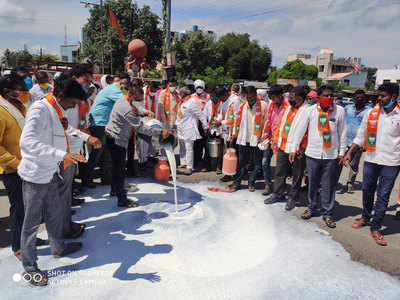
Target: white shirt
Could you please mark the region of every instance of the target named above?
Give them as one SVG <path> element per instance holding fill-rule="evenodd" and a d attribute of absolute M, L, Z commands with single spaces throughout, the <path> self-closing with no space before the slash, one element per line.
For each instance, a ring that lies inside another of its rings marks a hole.
<path fill-rule="evenodd" d="M 59 165 L 66 153 L 67 145 L 63 127 L 60 121 L 56 111 L 44 98 L 33 103 L 28 112 L 25 121 L 25 125 L 20 138 L 20 144 L 22 159 L 18 168 L 18 173 L 23 180 L 34 183 L 41 184 L 45 184 L 50 182 L 54 175 L 59 169 Z M 69 125 L 67 132 L 67 137 L 74 135 L 84 137 L 83 133 Z M 59 105 L 64 116 L 65 114 L 63 108 Z"/>
<path fill-rule="evenodd" d="M 290 127 L 290 130 L 287 139 L 285 149 L 285 153 L 296 152 L 296 149 L 292 149 L 294 148 L 293 142 L 295 129 L 297 125 L 299 122 L 300 117 L 302 116 L 303 112 L 307 110 L 308 106 L 307 104 L 303 103 L 299 108 L 296 114 Z M 286 122 L 287 117 L 291 109 L 291 106 L 289 105 L 284 112 L 282 117 L 280 126 L 279 131 L 279 135 L 277 145 L 279 149 L 280 147 L 282 142 L 282 138 L 281 134 L 284 126 Z"/>
<path fill-rule="evenodd" d="M 33 102 L 43 99 L 48 93 L 50 93 L 53 88 L 50 84 L 47 89 L 42 89 L 39 84 L 35 84 L 31 89 L 30 91 L 31 99 L 32 103 L 30 103 L 30 106 Z"/>
<path fill-rule="evenodd" d="M 295 128 L 295 132 L 293 134 L 293 148 L 290 150 L 293 152 L 297 151 L 302 140 L 308 128 L 308 141 L 305 154 L 311 158 L 320 159 L 336 159 L 338 155 L 343 156 L 346 150 L 346 127 L 345 112 L 343 107 L 334 104 L 334 109 L 329 116 L 329 123 L 332 135 L 331 134 L 332 145 L 330 149 L 323 149 L 323 138 L 321 133 L 318 129 L 319 106 L 317 104 L 307 108 L 301 115 L 301 118 Z"/>
<path fill-rule="evenodd" d="M 205 105 L 205 107 L 203 111 L 204 114 L 208 123 L 209 123 L 213 120 L 211 120 L 212 108 L 213 103 L 210 99 Z M 222 135 L 221 134 L 221 127 L 211 126 L 210 130 L 210 134 L 212 135 L 215 134 L 218 136 Z M 217 110 L 216 115 L 216 120 L 221 121 L 223 113 L 222 112 L 222 107 L 224 103 L 222 102 L 221 102 Z"/>
<path fill-rule="evenodd" d="M 388 114 L 383 108 L 381 110 L 378 121 L 376 148 L 375 152 L 366 152 L 365 157 L 365 161 L 381 165 L 392 166 L 396 166 L 400 165 L 400 111 L 397 106 L 393 111 Z M 365 113 L 357 134 L 353 142 L 361 147 L 364 147 L 365 143 L 367 128 L 367 123 L 371 109 Z"/>
<path fill-rule="evenodd" d="M 201 105 L 195 98 L 191 97 L 181 104 L 182 118 L 177 117 L 176 121 L 178 138 L 184 140 L 192 140 L 192 141 L 202 138 L 198 130 L 198 120 L 200 120 L 204 129 L 207 129 L 208 127 L 207 121 L 205 116 L 201 109 Z"/>
<path fill-rule="evenodd" d="M 242 117 L 238 134 L 237 144 L 245 146 L 248 142 L 252 147 L 256 147 L 258 143 L 260 137 L 253 135 L 254 129 L 254 121 L 256 114 L 255 110 L 257 105 L 255 103 L 253 106 L 254 113 L 248 114 L 248 109 L 250 108 L 247 103 L 243 108 Z M 267 104 L 263 101 L 261 101 L 261 131 L 263 127 L 264 128 L 267 117 Z M 248 120 L 248 116 L 252 116 L 251 120 Z M 234 127 L 234 134 L 236 130 Z"/>
<path fill-rule="evenodd" d="M 82 132 L 78 129 L 79 125 L 79 109 L 77 104 L 74 108 L 70 109 L 67 110 L 63 112 L 64 116 L 68 119 L 69 126 L 68 131 L 70 133 L 71 137 L 69 138 L 69 142 L 72 154 L 73 153 L 79 154 L 82 148 L 83 142 L 88 141 L 86 140 L 90 137 L 87 134 Z"/>

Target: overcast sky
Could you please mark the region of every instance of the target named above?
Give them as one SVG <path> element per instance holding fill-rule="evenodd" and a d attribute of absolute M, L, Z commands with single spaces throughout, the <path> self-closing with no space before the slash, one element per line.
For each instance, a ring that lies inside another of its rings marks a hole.
<path fill-rule="evenodd" d="M 273 64 L 280 66 L 285 63 L 288 54 L 302 52 L 316 54 L 322 48 L 329 48 L 333 50 L 336 57 L 343 56 L 361 57 L 363 65 L 390 68 L 400 63 L 400 0 L 276 0 L 272 1 L 254 0 L 172 0 L 172 29 L 178 31 L 189 29 L 194 25 L 199 25 L 199 29 L 212 30 L 219 36 L 228 32 L 249 32 L 252 39 L 258 40 L 260 44 L 269 46 L 273 53 Z M 79 0 L 0 0 L 0 52 L 6 48 L 21 49 L 25 43 L 33 53 L 43 46 L 45 52 L 59 54 L 59 45 L 64 42 L 64 25 L 67 24 L 68 42 L 75 42 L 79 39 L 81 26 L 85 23 L 88 16 L 88 9 L 81 5 Z M 139 5 L 149 4 L 153 11 L 160 15 L 161 7 L 161 0 L 139 0 Z M 100 0 L 91 0 L 96 3 Z"/>

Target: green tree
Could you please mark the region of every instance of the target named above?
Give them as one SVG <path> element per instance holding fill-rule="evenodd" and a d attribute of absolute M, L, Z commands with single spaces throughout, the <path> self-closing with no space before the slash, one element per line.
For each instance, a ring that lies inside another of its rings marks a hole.
<path fill-rule="evenodd" d="M 6 64 L 9 68 L 13 68 L 17 66 L 18 62 L 22 60 L 27 61 L 31 61 L 33 57 L 32 54 L 25 48 L 22 50 L 13 51 L 9 49 L 7 49 L 3 52 L 2 59 Z"/>
<path fill-rule="evenodd" d="M 43 61 L 48 61 L 53 62 L 58 61 L 60 60 L 58 56 L 57 55 L 49 54 L 42 54 L 42 58 L 40 58 L 40 55 L 38 54 L 34 54 L 32 58 L 34 60 L 40 60 L 40 59 Z"/>
<path fill-rule="evenodd" d="M 204 75 L 200 74 L 195 75 L 195 78 L 204 80 L 205 83 L 209 85 L 209 84 L 213 85 L 222 84 L 231 84 L 234 82 L 233 79 L 228 76 L 225 75 L 225 71 L 223 67 L 221 66 L 222 67 L 218 67 L 215 69 L 210 68 L 212 67 L 207 67 L 205 70 Z"/>
<path fill-rule="evenodd" d="M 370 67 L 366 68 L 367 74 L 366 88 L 369 90 L 375 90 L 375 86 L 376 80 L 375 75 L 377 71 L 377 68 L 373 68 Z"/>
<path fill-rule="evenodd" d="M 148 49 L 147 62 L 150 67 L 154 67 L 161 58 L 162 48 L 162 31 L 158 28 L 159 22 L 159 17 L 151 11 L 149 6 L 138 7 L 137 3 L 134 3 L 129 0 L 108 0 L 103 7 L 95 6 L 90 9 L 90 16 L 85 27 L 87 38 L 83 46 L 83 52 L 82 57 L 88 58 L 101 66 L 102 57 L 102 53 L 101 49 L 104 49 L 104 63 L 105 67 L 109 72 L 110 60 L 110 52 L 112 52 L 113 69 L 114 73 L 123 72 L 126 64 L 124 60 L 127 55 L 127 46 L 130 40 L 135 39 L 142 39 L 146 44 Z M 120 37 L 116 29 L 110 27 L 109 15 L 108 10 L 110 5 L 126 38 L 125 41 Z"/>
<path fill-rule="evenodd" d="M 270 73 L 268 80 L 269 84 L 275 84 L 278 78 L 291 79 L 296 79 L 317 80 L 318 70 L 316 66 L 304 64 L 301 60 L 298 59 L 287 63 L 280 69 L 276 71 Z"/>

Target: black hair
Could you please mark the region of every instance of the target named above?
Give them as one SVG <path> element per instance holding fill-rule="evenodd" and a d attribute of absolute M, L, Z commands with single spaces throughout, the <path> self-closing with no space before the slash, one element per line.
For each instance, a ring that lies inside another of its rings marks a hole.
<path fill-rule="evenodd" d="M 225 88 L 221 87 L 217 89 L 216 92 L 216 96 L 219 98 L 224 96 L 228 94 L 228 92 Z"/>
<path fill-rule="evenodd" d="M 25 83 L 20 76 L 15 76 L 11 74 L 12 75 L 8 75 L 0 79 L 0 95 L 4 98 L 6 93 L 5 89 L 11 90 L 15 90 L 16 88 L 21 87 L 26 90 L 27 90 L 26 84 Z"/>
<path fill-rule="evenodd" d="M 159 86 L 158 82 L 156 81 L 150 81 L 149 83 L 149 87 L 156 88 L 160 87 Z"/>
<path fill-rule="evenodd" d="M 240 87 L 239 84 L 233 84 L 231 88 L 232 88 L 233 91 L 238 92 L 240 91 Z"/>
<path fill-rule="evenodd" d="M 255 87 L 253 86 L 247 86 L 246 89 L 246 94 L 254 94 L 252 95 L 257 94 L 257 91 Z"/>
<path fill-rule="evenodd" d="M 35 74 L 36 79 L 39 80 L 44 79 L 48 79 L 49 77 L 47 73 L 48 72 L 42 71 L 37 71 Z"/>
<path fill-rule="evenodd" d="M 272 85 L 268 93 L 271 95 L 275 96 L 279 96 L 283 94 L 283 90 L 281 86 L 276 84 L 274 85 Z"/>
<path fill-rule="evenodd" d="M 145 93 L 143 92 L 143 88 L 139 85 L 132 85 L 132 92 L 134 95 L 137 91 L 138 92 L 141 94 Z"/>
<path fill-rule="evenodd" d="M 311 91 L 311 90 L 310 86 L 306 85 L 304 86 L 303 86 L 307 94 Z"/>
<path fill-rule="evenodd" d="M 129 79 L 127 80 L 131 81 L 131 79 L 128 73 L 123 73 L 118 76 L 120 79 L 120 80 L 125 79 Z"/>
<path fill-rule="evenodd" d="M 105 79 L 107 83 L 107 81 L 113 81 L 114 80 L 112 76 L 111 75 L 107 75 Z"/>
<path fill-rule="evenodd" d="M 79 83 L 75 80 L 71 78 L 68 78 L 63 80 L 63 78 L 59 78 L 56 82 L 55 80 L 54 94 L 57 98 L 62 92 L 63 98 L 73 98 L 82 100 L 86 100 L 87 97 L 86 94 Z"/>
<path fill-rule="evenodd" d="M 177 81 L 178 80 L 174 77 L 172 77 L 168 79 L 168 82 L 172 82 L 176 83 Z"/>
<path fill-rule="evenodd" d="M 308 93 L 307 92 L 306 88 L 303 86 L 297 86 L 292 89 L 292 93 L 293 91 L 295 95 L 300 97 L 304 99 L 306 98 Z"/>
<path fill-rule="evenodd" d="M 69 72 L 69 73 L 71 77 L 74 76 L 78 78 L 84 76 L 85 74 L 89 74 L 92 75 L 93 73 L 93 71 L 88 66 L 81 64 L 77 64 L 79 65 L 75 65 Z"/>
<path fill-rule="evenodd" d="M 398 86 L 394 84 L 392 83 L 384 83 L 378 87 L 378 92 L 387 92 L 390 96 L 397 95 L 398 95 L 399 91 L 399 90 Z M 397 88 L 395 87 L 397 86 Z"/>
<path fill-rule="evenodd" d="M 27 67 L 23 65 L 18 65 L 20 66 L 16 66 L 12 71 L 12 73 L 23 72 L 29 73 L 27 72 L 29 72 Z"/>
<path fill-rule="evenodd" d="M 318 90 L 318 92 L 317 92 L 319 96 L 321 95 L 324 90 L 329 90 L 333 92 L 334 92 L 334 88 L 332 86 L 326 85 L 321 86 Z"/>
<path fill-rule="evenodd" d="M 364 90 L 360 89 L 356 90 L 354 93 L 354 95 L 361 94 L 365 95 L 366 94 Z"/>
<path fill-rule="evenodd" d="M 293 90 L 294 86 L 291 84 L 286 84 L 284 87 L 284 91 L 287 92 L 289 92 Z"/>

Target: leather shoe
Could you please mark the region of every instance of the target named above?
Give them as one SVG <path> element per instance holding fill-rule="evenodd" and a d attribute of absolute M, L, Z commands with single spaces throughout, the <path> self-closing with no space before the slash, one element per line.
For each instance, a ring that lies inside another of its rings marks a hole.
<path fill-rule="evenodd" d="M 286 204 L 285 209 L 285 210 L 289 211 L 295 208 L 296 204 L 295 200 L 291 198 L 289 198 Z"/>

